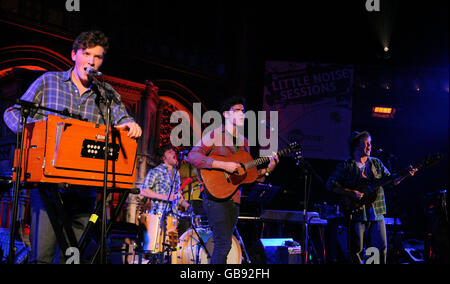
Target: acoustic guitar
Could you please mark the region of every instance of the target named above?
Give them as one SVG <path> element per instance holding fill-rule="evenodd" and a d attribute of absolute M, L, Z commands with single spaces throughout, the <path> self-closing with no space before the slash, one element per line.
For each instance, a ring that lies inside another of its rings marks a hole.
<path fill-rule="evenodd" d="M 239 163 L 241 166 L 237 172 L 231 174 L 223 170 L 213 169 L 200 169 L 200 174 L 205 188 L 211 196 L 218 200 L 226 200 L 233 196 L 241 184 L 246 184 L 254 182 L 258 177 L 257 166 L 267 163 L 270 161 L 269 157 L 263 157 L 253 160 L 252 156 L 247 151 L 239 151 L 228 157 L 214 155 L 208 156 L 215 160 Z M 301 146 L 295 142 L 290 144 L 288 148 L 282 150 L 277 152 L 278 158 L 291 153 L 301 151 Z"/>
<path fill-rule="evenodd" d="M 380 188 L 395 182 L 393 181 L 398 178 L 402 178 L 410 176 L 409 172 L 410 168 L 408 168 L 400 172 L 372 182 L 370 182 L 366 179 L 361 179 L 358 184 L 351 189 L 364 193 L 363 197 L 359 199 L 345 195 L 341 195 L 340 202 L 340 207 L 343 214 L 347 217 L 360 213 L 364 206 L 368 206 L 372 204 L 376 199 L 378 195 Z M 438 153 L 431 156 L 424 157 L 420 162 L 412 166 L 412 168 L 420 169 L 421 168 L 427 168 L 438 163 L 443 157 L 443 155 Z"/>

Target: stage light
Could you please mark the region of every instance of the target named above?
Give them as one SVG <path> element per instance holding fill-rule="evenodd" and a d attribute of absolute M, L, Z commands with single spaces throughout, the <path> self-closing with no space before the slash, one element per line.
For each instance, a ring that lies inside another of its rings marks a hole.
<path fill-rule="evenodd" d="M 372 115 L 373 117 L 386 118 L 393 118 L 396 112 L 396 109 L 391 107 L 373 107 L 372 110 Z"/>

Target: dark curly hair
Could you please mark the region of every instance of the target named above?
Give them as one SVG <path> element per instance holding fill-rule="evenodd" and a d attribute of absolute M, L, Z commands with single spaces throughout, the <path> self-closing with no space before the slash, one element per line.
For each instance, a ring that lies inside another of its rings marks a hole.
<path fill-rule="evenodd" d="M 229 97 L 222 101 L 219 107 L 219 110 L 223 120 L 225 118 L 223 114 L 223 113 L 230 110 L 234 105 L 242 104 L 245 108 L 246 104 L 246 100 L 244 97 L 237 95 Z"/>
<path fill-rule="evenodd" d="M 79 48 L 80 49 L 92 48 L 96 46 L 100 46 L 104 48 L 104 52 L 106 55 L 106 53 L 109 48 L 109 43 L 108 39 L 104 33 L 100 31 L 96 30 L 92 30 L 94 31 L 89 31 L 83 32 L 79 35 L 78 35 L 73 44 L 72 49 L 72 50 L 76 52 Z"/>
<path fill-rule="evenodd" d="M 170 144 L 166 144 L 161 146 L 156 150 L 155 155 L 155 162 L 158 164 L 160 164 L 164 162 L 163 160 L 164 156 L 165 153 L 170 150 L 177 150 L 173 147 L 174 146 Z"/>

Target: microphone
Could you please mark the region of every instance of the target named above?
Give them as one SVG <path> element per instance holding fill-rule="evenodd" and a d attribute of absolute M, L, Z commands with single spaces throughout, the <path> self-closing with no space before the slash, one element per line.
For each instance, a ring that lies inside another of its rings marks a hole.
<path fill-rule="evenodd" d="M 183 156 L 184 156 L 190 151 L 188 150 L 182 150 L 184 151 L 180 151 L 178 154 L 179 160 L 182 160 Z"/>
<path fill-rule="evenodd" d="M 100 72 L 94 69 L 94 68 L 90 66 L 86 68 L 86 71 L 89 76 L 101 76 L 104 75 Z"/>
<path fill-rule="evenodd" d="M 186 154 L 190 151 L 188 150 L 184 150 L 179 152 L 177 158 L 178 160 L 178 164 L 177 168 L 180 168 L 182 163 L 185 159 Z"/>

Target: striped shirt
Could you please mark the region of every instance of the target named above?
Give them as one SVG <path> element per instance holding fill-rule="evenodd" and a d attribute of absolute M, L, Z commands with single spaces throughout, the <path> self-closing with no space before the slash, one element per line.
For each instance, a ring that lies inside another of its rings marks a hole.
<path fill-rule="evenodd" d="M 348 188 L 353 189 L 362 177 L 362 171 L 358 166 L 354 159 L 349 159 L 338 164 L 336 168 L 332 173 L 329 178 L 326 185 L 328 189 L 332 191 L 335 188 Z M 383 215 L 386 214 L 386 208 L 385 197 L 383 187 L 378 192 L 377 198 L 367 210 L 361 210 L 361 214 L 359 216 L 355 216 L 355 220 L 366 221 L 375 221 L 383 219 Z M 378 180 L 391 175 L 388 170 L 379 159 L 373 157 L 369 157 L 365 167 L 371 169 L 365 172 L 368 173 L 367 179 L 371 180 Z"/>
<path fill-rule="evenodd" d="M 82 119 L 93 123 L 106 124 L 105 116 L 106 114 L 106 106 L 102 103 L 96 103 L 98 90 L 92 84 L 90 88 L 80 95 L 78 89 L 71 78 L 72 68 L 66 71 L 47 72 L 34 81 L 22 97 L 21 100 L 32 102 L 44 107 L 61 111 L 67 110 L 70 114 L 80 115 Z M 119 125 L 128 122 L 135 121 L 127 112 L 124 104 L 116 104 L 113 100 L 111 115 L 113 125 Z M 6 110 L 4 114 L 4 120 L 7 126 L 14 132 L 16 132 L 20 122 L 20 106 L 14 105 Z M 41 110 L 31 114 L 26 121 L 29 123 L 37 121 L 45 120 L 47 115 L 51 114 L 66 118 L 65 116 L 48 111 Z M 105 83 L 112 90 L 120 102 L 120 96 L 109 84 Z"/>
<path fill-rule="evenodd" d="M 168 194 L 172 188 L 172 192 L 176 192 L 179 188 L 181 184 L 180 179 L 180 175 L 178 171 L 174 167 L 175 173 L 175 177 L 174 177 L 166 164 L 163 163 L 151 169 L 150 169 L 140 187 L 141 192 L 144 192 L 146 190 L 151 190 L 157 193 L 162 194 Z M 151 199 L 150 202 L 150 214 L 155 214 L 162 213 L 166 206 L 167 202 L 161 200 Z M 178 213 L 178 206 L 173 206 L 172 207 L 170 203 L 167 210 L 172 212 L 176 214 Z M 178 194 L 181 195 L 181 190 Z M 177 203 L 175 200 L 173 203 Z"/>

